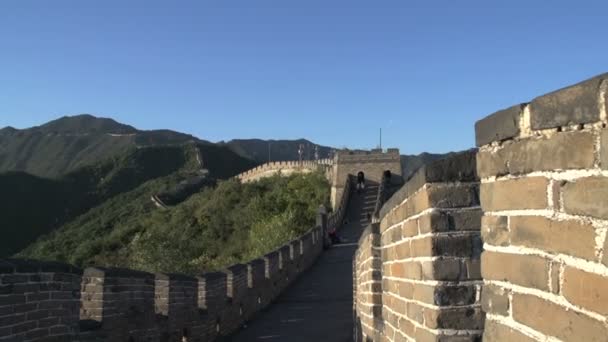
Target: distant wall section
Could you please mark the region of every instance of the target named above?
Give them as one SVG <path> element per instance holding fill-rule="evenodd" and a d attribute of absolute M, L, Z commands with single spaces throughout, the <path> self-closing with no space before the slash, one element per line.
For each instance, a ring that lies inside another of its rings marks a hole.
<path fill-rule="evenodd" d="M 274 176 L 279 173 L 283 175 L 290 175 L 296 173 L 308 173 L 321 170 L 329 181 L 333 178 L 331 176 L 333 160 L 329 159 L 321 159 L 319 160 L 308 160 L 300 162 L 298 161 L 281 161 L 266 163 L 258 166 L 252 169 L 235 176 L 239 180 L 244 183 L 258 180 L 262 178 Z"/>
<path fill-rule="evenodd" d="M 381 182 L 384 171 L 389 170 L 395 178 L 401 178 L 402 172 L 399 150 L 394 148 L 390 148 L 385 152 L 379 149 L 368 151 L 354 151 L 342 150 L 337 152 L 333 162 L 331 198 L 332 208 L 339 202 L 344 190 L 344 185 L 348 178 L 348 175 L 356 175 L 360 171 L 364 172 L 366 179 L 379 183 Z"/>

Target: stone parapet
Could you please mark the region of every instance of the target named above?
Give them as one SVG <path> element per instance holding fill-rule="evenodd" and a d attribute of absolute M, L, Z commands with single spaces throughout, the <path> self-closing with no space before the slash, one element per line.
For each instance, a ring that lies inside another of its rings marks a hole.
<path fill-rule="evenodd" d="M 484 214 L 481 224 L 484 247 L 481 262 L 484 285 L 481 298 L 483 307 L 487 314 L 484 340 L 495 341 L 521 340 L 526 341 L 606 341 L 608 334 L 608 264 L 607 260 L 608 194 L 608 140 L 606 115 L 608 74 L 603 74 L 586 81 L 539 97 L 526 104 L 517 105 L 484 118 L 475 124 L 478 147 L 477 168 L 481 181 L 481 204 Z"/>

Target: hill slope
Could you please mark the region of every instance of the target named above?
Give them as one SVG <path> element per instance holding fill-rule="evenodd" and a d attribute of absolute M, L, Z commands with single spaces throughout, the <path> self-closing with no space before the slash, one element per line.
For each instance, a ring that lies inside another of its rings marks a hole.
<path fill-rule="evenodd" d="M 216 188 L 206 188 L 179 204 L 164 210 L 157 210 L 148 199 L 150 193 L 161 190 L 175 183 L 178 177 L 174 174 L 147 182 L 133 190 L 112 198 L 37 241 L 18 255 L 38 259 L 66 261 L 81 266 L 93 265 L 126 267 L 153 272 L 181 272 L 194 274 L 206 270 L 217 269 L 233 263 L 246 261 L 263 254 L 304 232 L 314 224 L 319 203 L 327 203 L 329 198 L 329 187 L 322 173 L 266 178 L 259 182 L 242 184 L 234 180 L 220 182 Z"/>
<path fill-rule="evenodd" d="M 174 144 L 181 144 L 189 141 L 204 142 L 192 136 L 167 130 L 142 131 L 106 118 L 99 118 L 87 114 L 68 117 L 63 117 L 40 126 L 20 130 L 9 127 L 0 129 L 0 172 L 9 171 L 21 171 L 42 177 L 57 177 L 83 166 L 88 165 L 122 154 L 135 147 Z"/>
<path fill-rule="evenodd" d="M 0 257 L 7 256 L 20 250 L 40 236 L 49 232 L 90 209 L 115 196 L 132 190 L 150 180 L 171 175 L 175 176 L 175 185 L 196 173 L 200 167 L 197 155 L 201 155 L 211 176 L 218 178 L 227 178 L 252 167 L 252 162 L 237 155 L 227 148 L 204 144 L 187 144 L 176 146 L 159 146 L 140 148 L 132 148 L 119 156 L 91 165 L 79 168 L 57 179 L 51 179 L 35 176 L 22 172 L 11 172 L 0 174 L 0 188 L 4 190 L 0 200 L 0 214 L 3 218 L 2 239 L 0 243 Z M 148 193 L 148 200 L 153 193 Z"/>

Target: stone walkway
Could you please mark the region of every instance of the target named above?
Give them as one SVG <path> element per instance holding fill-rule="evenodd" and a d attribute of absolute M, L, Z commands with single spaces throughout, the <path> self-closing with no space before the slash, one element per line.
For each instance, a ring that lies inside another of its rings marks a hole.
<path fill-rule="evenodd" d="M 350 199 L 346 217 L 346 223 L 339 232 L 344 241 L 323 253 L 312 267 L 298 278 L 271 306 L 261 313 L 252 321 L 228 340 L 240 342 L 250 341 L 329 342 L 337 341 L 344 342 L 353 340 L 353 310 L 352 260 L 360 234 L 368 223 L 367 213 L 372 214 L 376 197 L 377 185 L 369 185 L 362 194 L 353 193 Z"/>

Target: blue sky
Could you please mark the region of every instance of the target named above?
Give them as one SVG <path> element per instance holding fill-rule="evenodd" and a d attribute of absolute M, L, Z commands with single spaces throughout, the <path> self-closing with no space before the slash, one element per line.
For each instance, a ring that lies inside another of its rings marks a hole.
<path fill-rule="evenodd" d="M 61 116 L 86 113 L 112 118 L 142 129 L 169 128 L 214 141 L 238 138 L 310 139 L 318 143 L 337 147 L 374 148 L 378 141 L 378 128 L 382 127 L 384 146 L 398 146 L 403 153 L 440 152 L 465 149 L 474 146 L 474 123 L 490 113 L 603 72 L 608 71 L 608 29 L 605 23 L 608 1 L 505 1 L 499 5 L 489 1 L 397 1 L 317 0 L 295 1 L 278 0 L 206 1 L 48 1 L 8 0 L 0 2 L 0 126 L 29 127 Z"/>

